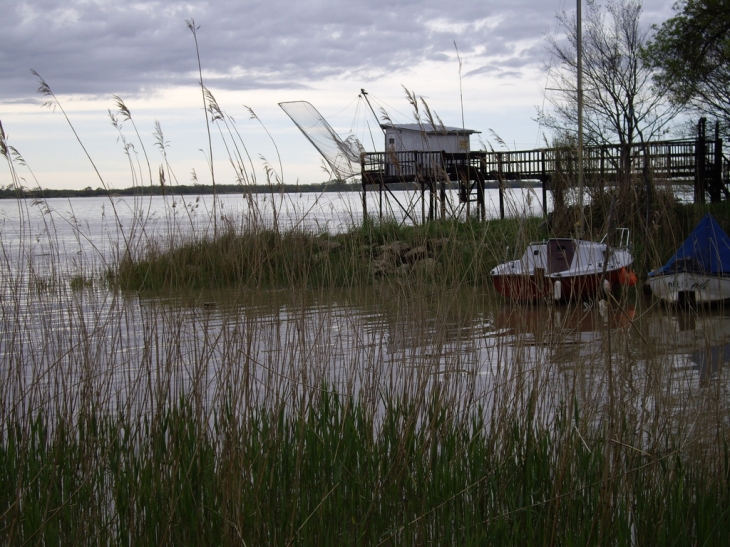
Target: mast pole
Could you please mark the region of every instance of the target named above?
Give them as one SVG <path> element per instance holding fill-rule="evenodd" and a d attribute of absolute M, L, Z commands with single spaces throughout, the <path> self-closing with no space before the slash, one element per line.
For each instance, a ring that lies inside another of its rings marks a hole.
<path fill-rule="evenodd" d="M 383 132 L 385 132 L 385 131 L 380 124 L 380 122 L 377 115 L 374 110 L 369 100 L 368 95 L 364 88 L 361 88 L 361 95 L 363 96 L 367 103 L 374 117 Z"/>
<path fill-rule="evenodd" d="M 583 151 L 583 85 L 582 80 L 583 74 L 582 51 L 582 25 L 581 0 L 577 0 L 577 97 L 578 119 L 578 140 L 577 147 L 579 206 L 579 223 L 578 238 L 582 238 L 584 229 L 584 190 Z"/>

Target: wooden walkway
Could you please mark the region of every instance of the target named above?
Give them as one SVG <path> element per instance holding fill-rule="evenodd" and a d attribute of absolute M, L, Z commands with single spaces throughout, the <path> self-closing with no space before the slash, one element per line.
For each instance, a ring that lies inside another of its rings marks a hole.
<path fill-rule="evenodd" d="M 484 151 L 464 153 L 426 152 L 421 151 L 364 153 L 361 157 L 361 169 L 364 213 L 368 214 L 366 198 L 367 192 L 379 192 L 379 215 L 383 215 L 383 198 L 398 200 L 392 192 L 393 185 L 406 183 L 421 192 L 421 207 L 420 216 L 412 207 L 408 210 L 398 203 L 415 224 L 419 215 L 421 222 L 446 215 L 447 188 L 459 188 L 459 201 L 469 209 L 471 202 L 476 204 L 476 214 L 485 219 L 484 190 L 488 187 L 498 187 L 500 191 L 500 215 L 504 218 L 503 189 L 516 182 L 539 183 L 542 190 L 543 209 L 547 201 L 547 193 L 556 177 L 564 177 L 574 182 L 577 164 L 575 150 L 563 148 L 520 151 Z M 647 176 L 656 184 L 693 186 L 695 202 L 704 203 L 708 198 L 712 203 L 730 198 L 730 161 L 723 156 L 722 139 L 707 140 L 701 132 L 697 139 L 658 141 L 629 146 L 615 145 L 588 147 L 584 149 L 584 179 L 591 184 L 614 185 L 627 176 L 641 178 Z"/>

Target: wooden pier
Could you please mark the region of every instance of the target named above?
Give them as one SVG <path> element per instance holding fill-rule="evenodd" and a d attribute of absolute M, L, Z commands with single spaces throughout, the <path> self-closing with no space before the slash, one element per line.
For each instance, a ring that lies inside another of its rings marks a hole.
<path fill-rule="evenodd" d="M 546 148 L 521 151 L 479 151 L 460 153 L 417 151 L 362 153 L 361 170 L 364 214 L 368 215 L 366 198 L 368 192 L 378 192 L 378 214 L 382 219 L 384 201 L 394 200 L 412 222 L 417 223 L 447 216 L 447 189 L 458 189 L 459 202 L 468 213 L 486 219 L 485 188 L 499 187 L 500 215 L 504 219 L 504 189 L 516 183 L 538 184 L 542 191 L 543 210 L 546 215 L 547 194 L 557 176 L 574 177 L 577 168 L 575 149 L 561 148 Z M 708 139 L 705 133 L 705 124 L 700 121 L 697 139 L 657 141 L 630 145 L 609 145 L 585 147 L 583 151 L 585 180 L 605 186 L 617 185 L 628 177 L 639 181 L 648 176 L 654 184 L 693 186 L 695 203 L 717 202 L 730 198 L 730 161 L 723 154 L 723 144 L 716 127 L 715 139 Z M 420 207 L 401 204 L 393 193 L 393 187 L 404 185 L 420 192 Z"/>

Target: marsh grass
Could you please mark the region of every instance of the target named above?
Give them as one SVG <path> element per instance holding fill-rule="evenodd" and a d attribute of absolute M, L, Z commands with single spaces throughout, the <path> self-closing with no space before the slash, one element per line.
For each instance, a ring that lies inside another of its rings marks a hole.
<path fill-rule="evenodd" d="M 416 544 L 574 544 L 578 545 L 720 544 L 729 532 L 727 453 L 719 477 L 684 457 L 678 440 L 668 436 L 660 454 L 622 448 L 615 455 L 606 452 L 603 438 L 581 436 L 581 418 L 563 405 L 551 426 L 540 426 L 529 408 L 496 427 L 486 423 L 478 407 L 463 415 L 452 412 L 437 393 L 424 399 L 387 399 L 384 413 L 376 416 L 362 404 L 323 388 L 301 413 L 286 412 L 284 405 L 252 410 L 241 415 L 225 403 L 215 410 L 211 424 L 200 420 L 200 410 L 185 396 L 147 416 L 133 418 L 93 411 L 73 426 L 44 416 L 10 422 L 1 446 L 4 544 L 13 545 L 42 539 L 45 544 L 185 544 L 411 545 Z"/>
<path fill-rule="evenodd" d="M 108 272 L 108 278 L 126 290 L 166 290 L 238 287 L 284 288 L 293 286 L 308 287 L 342 287 L 372 284 L 384 278 L 434 282 L 451 288 L 463 285 L 483 285 L 489 282 L 488 272 L 502 260 L 517 256 L 521 245 L 540 237 L 539 219 L 508 219 L 489 223 L 455 221 L 433 222 L 423 226 L 404 226 L 396 222 L 366 223 L 340 234 L 330 234 L 295 230 L 283 231 L 264 226 L 239 229 L 229 225 L 228 230 L 217 237 L 188 238 L 182 241 L 152 243 L 137 257 L 127 255 Z M 428 267 L 419 273 L 418 262 L 429 258 Z M 391 269 L 378 268 L 376 264 L 387 260 Z M 394 244 L 404 246 L 400 252 L 392 251 Z"/>
<path fill-rule="evenodd" d="M 18 248 L 3 244 L 0 348 L 0 542 L 9 545 L 125 544 L 296 545 L 585 545 L 722 544 L 730 531 L 727 374 L 722 362 L 704 385 L 688 365 L 687 352 L 710 349 L 713 329 L 664 328 L 665 324 L 703 322 L 703 311 L 689 310 L 681 318 L 639 300 L 631 291 L 606 307 L 503 303 L 487 286 L 490 267 L 520 254 L 528 242 L 544 237 L 539 218 L 488 222 L 440 222 L 414 227 L 367 222 L 343 235 L 281 229 L 250 219 L 216 226 L 213 236 L 198 232 L 156 240 L 147 235 L 145 202 L 138 200 L 131 233 L 124 233 L 111 262 L 66 265 L 57 251 L 41 269 L 27 239 L 35 236 L 22 224 Z M 687 209 L 685 222 L 661 214 L 656 225 L 671 229 L 661 240 L 640 232 L 648 262 L 665 253 L 701 211 Z M 3 133 L 2 142 L 14 184 L 20 181 Z M 242 153 L 233 154 L 238 175 L 244 176 Z M 693 344 L 672 346 L 688 330 Z M 111 283 L 94 282 L 103 267 Z M 427 255 L 432 267 L 414 268 Z M 173 179 L 165 157 L 165 181 Z"/>

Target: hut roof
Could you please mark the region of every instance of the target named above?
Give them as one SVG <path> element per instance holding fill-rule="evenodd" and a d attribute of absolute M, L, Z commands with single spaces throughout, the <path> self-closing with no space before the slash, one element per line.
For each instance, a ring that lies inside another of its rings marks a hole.
<path fill-rule="evenodd" d="M 381 124 L 381 129 L 391 129 L 411 131 L 430 133 L 452 135 L 469 135 L 477 133 L 481 133 L 480 131 L 449 126 L 441 126 L 437 125 L 436 127 L 429 123 L 424 124 L 412 123 L 405 124 Z"/>

